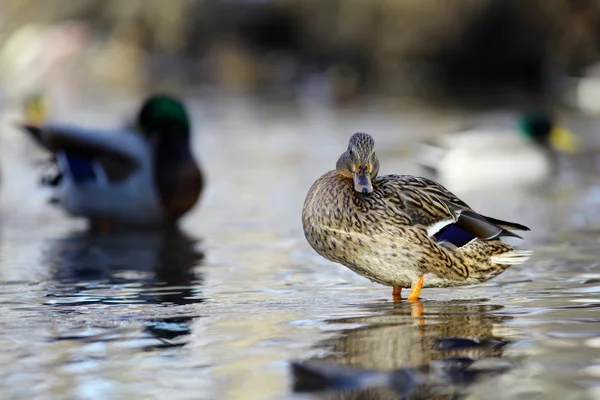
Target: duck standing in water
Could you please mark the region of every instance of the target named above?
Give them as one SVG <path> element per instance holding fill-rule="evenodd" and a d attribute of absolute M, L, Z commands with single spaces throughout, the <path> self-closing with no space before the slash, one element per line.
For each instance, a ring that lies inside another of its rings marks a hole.
<path fill-rule="evenodd" d="M 73 215 L 87 218 L 94 229 L 107 230 L 113 227 L 156 227 L 175 224 L 179 218 L 195 205 L 203 188 L 203 177 L 190 149 L 190 123 L 186 107 L 178 100 L 168 95 L 154 95 L 145 101 L 140 111 L 134 128 L 117 130 L 101 130 L 84 128 L 70 125 L 48 124 L 41 125 L 23 124 L 22 128 L 31 134 L 34 139 L 56 157 L 60 179 L 53 185 L 55 191 L 54 202 Z"/>
<path fill-rule="evenodd" d="M 517 129 L 505 131 L 498 129 L 477 128 L 446 134 L 432 140 L 422 142 L 417 145 L 415 153 L 416 162 L 421 165 L 427 174 L 453 190 L 484 189 L 493 189 L 511 187 L 525 187 L 542 183 L 555 174 L 559 152 L 568 153 L 576 153 L 578 146 L 578 138 L 569 131 L 557 125 L 548 113 L 537 112 L 522 115 L 518 121 Z"/>
<path fill-rule="evenodd" d="M 466 285 L 486 281 L 499 274 L 511 265 L 521 264 L 531 256 L 532 251 L 515 249 L 500 240 L 505 236 L 520 237 L 510 230 L 530 230 L 525 226 L 480 215 L 442 186 L 429 179 L 407 175 L 390 175 L 378 177 L 379 161 L 374 151 L 375 143 L 372 137 L 365 133 L 356 133 L 349 140 L 348 149 L 339 157 L 335 170 L 326 173 L 312 185 L 305 200 L 302 217 L 304 231 L 309 244 L 323 257 L 343 265 L 374 282 L 393 287 L 394 298 L 399 300 L 402 288 L 413 287 L 407 300 L 417 301 L 422 287 L 446 287 Z"/>

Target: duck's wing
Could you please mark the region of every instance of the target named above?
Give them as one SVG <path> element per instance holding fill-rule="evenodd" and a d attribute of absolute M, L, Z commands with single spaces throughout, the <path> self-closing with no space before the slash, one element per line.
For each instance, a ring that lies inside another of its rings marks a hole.
<path fill-rule="evenodd" d="M 137 171 L 142 163 L 143 157 L 147 155 L 147 150 L 144 146 L 143 140 L 136 133 L 127 130 L 119 131 L 96 130 L 64 125 L 47 125 L 40 127 L 34 125 L 24 124 L 19 126 L 30 135 L 32 139 L 52 153 L 56 154 L 63 153 L 76 155 L 78 168 L 92 168 L 88 165 L 82 166 L 85 160 L 100 164 L 109 181 L 119 181 L 127 179 L 130 175 Z"/>
<path fill-rule="evenodd" d="M 390 176 L 393 186 L 397 188 L 397 193 L 413 223 L 425 226 L 429 235 L 436 238 L 438 242 L 446 242 L 458 247 L 462 246 L 476 238 L 483 240 L 494 240 L 505 236 L 519 237 L 511 230 L 530 230 L 526 226 L 519 224 L 500 220 L 484 216 L 474 211 L 465 203 L 441 185 L 429 179 L 411 176 L 395 176 Z"/>

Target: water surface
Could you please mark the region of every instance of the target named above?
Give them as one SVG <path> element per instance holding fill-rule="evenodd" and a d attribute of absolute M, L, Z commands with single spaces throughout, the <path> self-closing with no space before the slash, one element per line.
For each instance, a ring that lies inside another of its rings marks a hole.
<path fill-rule="evenodd" d="M 533 228 L 522 244 L 537 251 L 529 263 L 511 268 L 492 282 L 469 287 L 423 290 L 421 303 L 392 303 L 390 288 L 379 286 L 319 257 L 306 243 L 301 229 L 300 214 L 304 197 L 313 181 L 334 166 L 351 133 L 364 130 L 375 135 L 382 173 L 419 173 L 409 157 L 412 142 L 423 134 L 441 132 L 451 117 L 394 107 L 335 111 L 313 103 L 287 108 L 229 99 L 218 102 L 191 101 L 197 133 L 193 147 L 208 177 L 208 188 L 199 205 L 183 220 L 181 232 L 92 235 L 85 232 L 82 224 L 45 203 L 45 193 L 36 186 L 34 159 L 41 154 L 7 126 L 2 128 L 2 232 L 0 238 L 0 382 L 3 399 L 31 398 L 50 399 L 230 399 L 397 398 L 398 392 L 389 385 L 305 393 L 292 372 L 290 361 L 347 366 L 353 371 L 389 371 L 417 367 L 459 357 L 476 360 L 495 372 L 458 389 L 424 386 L 415 390 L 413 398 L 450 398 L 454 395 L 485 399 L 600 399 L 600 217 L 600 196 L 593 153 L 577 162 L 568 160 L 557 183 L 521 192 L 498 191 L 461 193 L 463 199 L 484 214 L 521 222 Z M 115 101 L 73 114 L 74 120 L 103 124 L 125 117 Z"/>

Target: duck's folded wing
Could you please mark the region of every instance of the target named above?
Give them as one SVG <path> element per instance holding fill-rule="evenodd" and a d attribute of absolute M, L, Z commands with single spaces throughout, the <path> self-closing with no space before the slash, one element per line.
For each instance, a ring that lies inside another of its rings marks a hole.
<path fill-rule="evenodd" d="M 441 228 L 437 229 L 433 232 L 429 232 L 431 237 L 433 237 L 439 244 L 448 249 L 455 249 L 466 245 L 475 239 L 483 241 L 488 241 L 497 240 L 503 237 L 512 237 L 521 238 L 520 236 L 509 230 L 495 224 L 491 222 L 484 217 L 471 211 L 461 211 L 454 222 L 450 221 L 441 225 Z M 519 225 L 527 230 L 528 228 Z M 432 230 L 429 227 L 428 231 Z"/>
<path fill-rule="evenodd" d="M 138 169 L 147 153 L 143 140 L 134 133 L 129 131 L 112 131 L 88 129 L 83 129 L 79 127 L 64 125 L 48 125 L 41 127 L 26 124 L 21 126 L 35 141 L 53 153 L 65 152 L 77 154 L 92 159 L 101 164 L 110 180 L 123 180 Z"/>
<path fill-rule="evenodd" d="M 514 230 L 529 231 L 529 228 L 521 224 L 501 220 L 481 215 L 473 210 L 463 201 L 443 186 L 436 182 L 426 178 L 420 178 L 412 177 L 411 183 L 410 187 L 416 187 L 419 191 L 424 192 L 435 199 L 440 203 L 444 203 L 448 208 L 451 214 L 458 216 L 456 223 L 457 224 L 477 234 L 478 238 L 490 240 L 503 236 L 508 236 L 521 237 L 509 231 Z"/>
<path fill-rule="evenodd" d="M 465 209 L 470 209 L 470 207 L 463 201 L 443 186 L 433 180 L 422 177 L 418 177 L 407 175 L 390 175 L 393 179 L 398 181 L 398 186 L 408 193 L 413 192 L 418 196 L 423 194 L 423 193 L 433 197 L 438 201 L 447 204 L 452 204 Z"/>
<path fill-rule="evenodd" d="M 525 226 L 484 216 L 474 211 L 466 204 L 442 186 L 430 180 L 413 177 L 401 180 L 401 190 L 400 195 L 405 205 L 413 216 L 414 222 L 426 226 L 429 235 L 435 237 L 438 242 L 447 242 L 459 248 L 475 238 L 482 240 L 494 240 L 504 237 L 521 237 L 510 230 L 530 230 Z"/>

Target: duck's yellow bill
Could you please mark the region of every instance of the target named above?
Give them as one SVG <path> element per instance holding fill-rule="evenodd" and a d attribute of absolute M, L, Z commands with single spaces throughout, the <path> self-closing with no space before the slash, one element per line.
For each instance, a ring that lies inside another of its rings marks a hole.
<path fill-rule="evenodd" d="M 550 142 L 553 147 L 559 150 L 569 153 L 576 153 L 579 149 L 579 141 L 577 137 L 572 133 L 566 129 L 561 127 L 556 127 L 551 130 L 550 136 Z"/>

